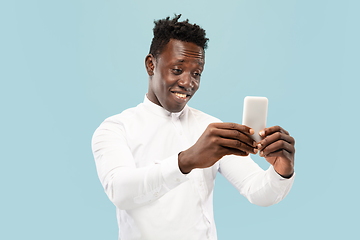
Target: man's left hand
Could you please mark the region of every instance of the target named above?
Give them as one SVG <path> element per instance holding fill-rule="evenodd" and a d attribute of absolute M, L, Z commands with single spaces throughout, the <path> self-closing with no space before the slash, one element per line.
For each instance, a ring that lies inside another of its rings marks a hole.
<path fill-rule="evenodd" d="M 294 138 L 290 136 L 288 132 L 279 126 L 274 126 L 260 131 L 260 135 L 263 139 L 258 143 L 259 155 L 267 160 L 274 167 L 275 171 L 283 177 L 288 178 L 292 176 L 294 172 L 294 168 L 295 142 Z"/>

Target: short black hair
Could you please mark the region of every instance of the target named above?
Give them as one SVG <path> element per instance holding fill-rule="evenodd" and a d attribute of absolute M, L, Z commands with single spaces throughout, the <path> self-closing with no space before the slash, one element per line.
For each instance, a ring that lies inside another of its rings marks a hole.
<path fill-rule="evenodd" d="M 160 55 L 163 49 L 171 39 L 194 43 L 198 46 L 205 50 L 207 47 L 208 38 L 206 38 L 206 34 L 204 29 L 199 26 L 195 24 L 190 24 L 188 19 L 179 23 L 178 20 L 181 16 L 181 14 L 177 15 L 175 14 L 174 18 L 172 19 L 169 17 L 155 21 L 154 20 L 155 25 L 153 29 L 154 36 L 151 44 L 149 54 L 153 55 L 156 60 L 159 54 Z"/>

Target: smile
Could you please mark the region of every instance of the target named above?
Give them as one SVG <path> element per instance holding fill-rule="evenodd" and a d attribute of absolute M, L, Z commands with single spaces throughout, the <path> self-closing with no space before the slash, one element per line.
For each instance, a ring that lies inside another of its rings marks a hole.
<path fill-rule="evenodd" d="M 182 100 L 186 100 L 190 95 L 183 93 L 176 92 L 172 92 L 177 98 Z"/>
<path fill-rule="evenodd" d="M 187 95 L 185 94 L 180 93 L 176 93 L 174 94 L 180 98 L 185 99 L 186 99 Z"/>

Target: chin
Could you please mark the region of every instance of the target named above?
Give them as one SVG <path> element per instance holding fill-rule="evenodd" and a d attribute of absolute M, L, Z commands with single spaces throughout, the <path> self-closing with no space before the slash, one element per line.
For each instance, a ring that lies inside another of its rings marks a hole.
<path fill-rule="evenodd" d="M 168 108 L 164 108 L 168 111 L 174 113 L 180 112 L 185 106 L 184 104 L 184 106 L 174 107 Z"/>

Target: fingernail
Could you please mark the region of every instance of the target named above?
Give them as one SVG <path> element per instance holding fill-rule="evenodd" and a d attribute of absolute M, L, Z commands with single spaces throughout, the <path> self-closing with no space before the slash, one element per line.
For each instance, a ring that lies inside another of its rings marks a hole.
<path fill-rule="evenodd" d="M 259 133 L 260 136 L 264 136 L 265 135 L 265 131 L 263 130 L 262 129 Z"/>
<path fill-rule="evenodd" d="M 257 146 L 259 149 L 263 146 L 259 143 Z"/>
<path fill-rule="evenodd" d="M 263 155 L 263 151 L 260 151 L 259 154 L 262 158 Z"/>
<path fill-rule="evenodd" d="M 252 129 L 249 130 L 250 135 L 253 135 L 254 134 L 254 130 Z"/>
<path fill-rule="evenodd" d="M 257 144 L 254 140 L 253 145 L 255 148 L 257 145 Z"/>
<path fill-rule="evenodd" d="M 256 149 L 254 149 L 254 153 L 257 154 L 258 150 Z"/>

